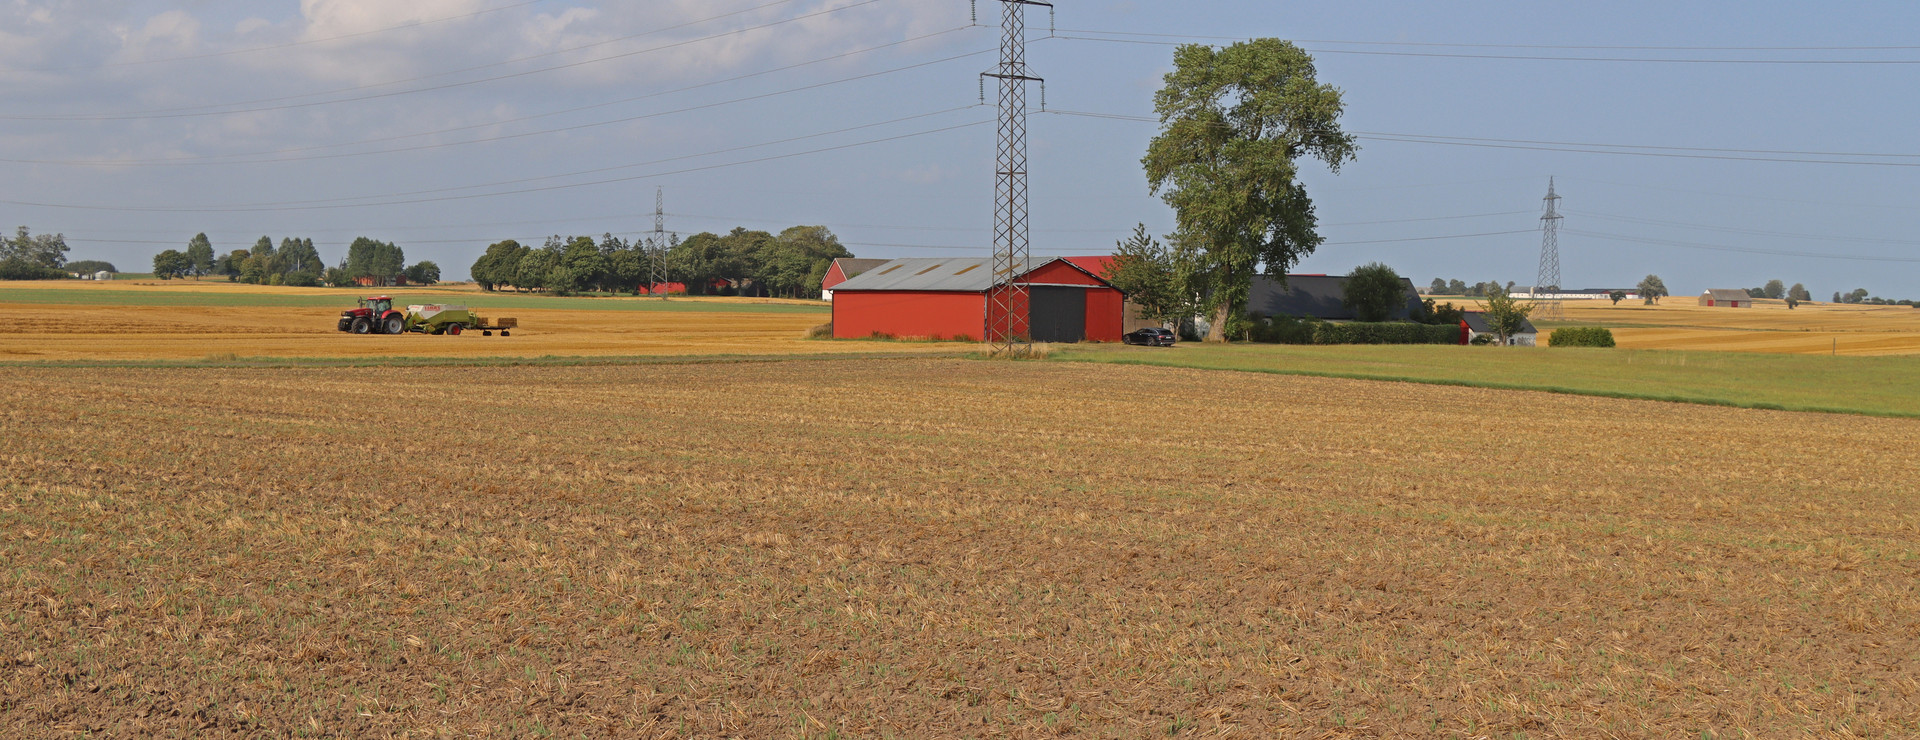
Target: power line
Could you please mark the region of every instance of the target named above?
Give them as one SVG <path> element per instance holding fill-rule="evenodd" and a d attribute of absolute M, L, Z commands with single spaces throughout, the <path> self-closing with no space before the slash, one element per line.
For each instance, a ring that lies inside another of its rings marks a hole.
<path fill-rule="evenodd" d="M 1701 64 L 1772 65 L 1920 65 L 1920 60 L 1892 59 L 1871 60 L 1813 59 L 1698 59 L 1676 58 L 1523 55 L 1513 54 L 1479 54 L 1315 48 L 1307 48 L 1312 54 L 1337 54 L 1369 56 L 1537 61 L 1624 63 Z M 1182 46 L 1186 44 L 1175 42 L 1065 35 L 1051 36 L 1062 40 L 1160 46 Z"/>
<path fill-rule="evenodd" d="M 1388 239 L 1341 241 L 1337 242 L 1325 242 L 1320 246 L 1343 246 L 1428 241 L 1487 237 L 1537 233 L 1532 229 L 1521 229 L 1508 231 L 1416 237 Z"/>
<path fill-rule="evenodd" d="M 752 144 L 742 145 L 704 152 L 633 163 L 603 167 L 550 175 L 537 176 L 470 185 L 391 193 L 370 196 L 254 204 L 258 206 L 307 205 L 418 196 L 521 184 L 663 164 L 794 142 L 937 116 L 969 109 L 978 106 L 963 106 L 948 109 L 817 133 Z"/>
<path fill-rule="evenodd" d="M 148 166 L 266 164 L 375 155 L 426 150 L 500 141 L 636 121 L 733 104 L 871 78 L 985 54 L 991 50 L 949 57 L 816 84 L 674 110 L 657 112 L 559 128 L 553 128 L 487 138 L 316 156 L 250 160 L 238 158 L 321 150 L 390 142 L 494 127 L 650 99 L 767 75 L 912 43 L 956 32 L 967 27 L 959 27 L 889 43 L 775 68 L 637 96 L 550 112 L 432 131 L 339 143 L 254 152 L 142 160 L 64 160 L 0 159 L 8 163 L 80 166 Z"/>
<path fill-rule="evenodd" d="M 0 200 L 4 204 L 23 206 L 93 211 L 222 213 L 325 210 L 390 206 L 475 199 L 605 185 L 754 164 L 884 143 L 985 125 L 992 121 L 978 121 L 969 123 L 883 138 L 747 160 L 584 182 L 518 189 L 498 192 L 362 203 L 333 203 L 320 205 L 282 204 L 262 204 L 222 207 L 121 207 L 63 204 L 8 200 Z"/>
<path fill-rule="evenodd" d="M 639 50 L 495 76 L 361 96 L 261 107 L 211 111 L 206 108 L 273 102 L 379 88 L 516 63 L 696 25 L 792 1 L 780 0 L 765 5 L 653 30 L 627 37 L 568 49 L 412 78 L 314 93 L 208 106 L 196 106 L 129 113 L 73 115 L 0 115 L 0 120 L 78 121 L 101 120 L 135 120 L 214 116 L 287 110 L 377 99 L 457 88 L 573 68 L 647 54 L 806 20 L 886 1 L 882 0 L 864 0 L 795 17 Z"/>
<path fill-rule="evenodd" d="M 204 59 L 286 49 L 381 34 L 401 30 L 472 18 L 512 9 L 538 4 L 545 0 L 526 0 L 526 1 L 443 18 L 409 22 L 399 25 L 328 37 L 263 46 L 183 56 L 107 63 L 88 67 L 38 68 L 23 71 L 43 73 L 115 68 Z"/>
<path fill-rule="evenodd" d="M 1365 140 L 1487 148 L 1668 158 L 1893 167 L 1920 167 L 1920 162 L 1887 162 L 1707 154 L 1690 152 L 1747 152 L 1818 156 L 1840 156 L 1920 159 L 1920 154 L 1896 153 L 1865 153 L 1801 152 L 1781 150 L 1754 150 L 1664 146 L 1551 142 L 1516 139 L 1501 139 L 1378 132 L 1354 131 L 1353 136 Z M 1063 110 L 1050 110 L 1051 114 L 1112 120 L 1159 123 L 1160 119 L 1146 116 Z M 1655 149 L 1661 151 L 1634 151 L 1634 149 Z"/>
<path fill-rule="evenodd" d="M 1695 242 L 1658 239 L 1568 229 L 1568 232 L 1594 238 L 1633 243 L 1735 253 L 1798 257 L 1817 259 L 1905 263 L 1920 263 L 1920 258 L 1892 257 L 1861 255 L 1850 255 L 1728 246 Z"/>
<path fill-rule="evenodd" d="M 1829 241 L 1910 246 L 1920 246 L 1920 240 L 1913 240 L 1805 234 L 1753 229 L 1713 226 L 1663 220 L 1569 211 L 1570 214 L 1591 218 L 1643 225 L 1652 225 L 1733 234 Z"/>
<path fill-rule="evenodd" d="M 1684 159 L 1886 167 L 1920 167 L 1920 162 L 1896 162 L 1727 155 L 1686 153 L 1675 151 L 1637 151 L 1625 149 L 1626 145 L 1591 144 L 1562 146 L 1526 143 L 1522 140 L 1514 140 L 1510 143 L 1497 143 L 1503 140 L 1472 139 L 1464 137 L 1445 137 L 1428 135 L 1368 133 L 1355 132 L 1353 136 L 1365 140 L 1500 149 Z M 1846 156 L 1914 157 L 1919 155 L 1905 154 L 1845 155 Z M 1615 149 L 1604 149 L 1595 147 L 1622 147 Z"/>
<path fill-rule="evenodd" d="M 1314 39 L 1295 39 L 1294 44 L 1325 44 L 1422 47 L 1545 49 L 1556 50 L 1609 50 L 1614 51 L 1637 50 L 1672 51 L 1853 51 L 1920 50 L 1920 46 L 1660 46 L 1634 45 L 1566 45 L 1365 41 Z M 1215 36 L 1184 34 L 1127 32 L 1080 29 L 1058 29 L 1056 33 L 1082 33 L 1116 36 L 1244 41 L 1251 36 Z"/>

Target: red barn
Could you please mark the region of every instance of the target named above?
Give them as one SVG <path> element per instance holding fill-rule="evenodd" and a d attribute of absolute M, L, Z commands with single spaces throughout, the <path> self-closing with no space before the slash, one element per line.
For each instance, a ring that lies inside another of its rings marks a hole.
<path fill-rule="evenodd" d="M 913 258 L 888 261 L 834 287 L 833 322 L 835 338 L 904 337 L 982 341 L 986 328 L 987 291 L 992 287 L 990 258 Z M 1034 342 L 1120 341 L 1122 333 L 1124 295 L 1099 276 L 1065 259 L 1034 259 L 1014 280 L 1029 287 L 1029 335 Z"/>
<path fill-rule="evenodd" d="M 833 291 L 838 285 L 867 271 L 889 262 L 889 260 L 881 259 L 835 258 L 822 280 L 822 300 L 833 301 Z"/>

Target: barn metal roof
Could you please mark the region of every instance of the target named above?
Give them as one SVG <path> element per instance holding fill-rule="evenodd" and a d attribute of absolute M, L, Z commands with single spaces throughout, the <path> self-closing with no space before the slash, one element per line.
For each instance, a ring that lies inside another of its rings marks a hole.
<path fill-rule="evenodd" d="M 1703 292 L 1703 297 L 1718 301 L 1734 301 L 1747 302 L 1753 300 L 1751 295 L 1746 290 L 1732 289 L 1710 289 Z"/>
<path fill-rule="evenodd" d="M 866 258 L 835 258 L 834 263 L 841 266 L 842 273 L 846 278 L 850 279 L 886 263 L 888 259 Z"/>
<path fill-rule="evenodd" d="M 990 258 L 902 258 L 888 261 L 834 287 L 834 291 L 878 291 L 899 290 L 967 292 L 984 292 L 993 284 Z M 1018 272 L 1024 274 L 1055 260 L 1029 258 Z"/>

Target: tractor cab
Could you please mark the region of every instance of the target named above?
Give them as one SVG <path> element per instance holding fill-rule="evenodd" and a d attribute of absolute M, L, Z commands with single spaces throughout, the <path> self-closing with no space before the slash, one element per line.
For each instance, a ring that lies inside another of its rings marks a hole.
<path fill-rule="evenodd" d="M 388 296 L 364 297 L 358 300 L 358 308 L 342 312 L 337 326 L 340 331 L 361 334 L 375 333 L 400 334 L 405 328 L 405 317 L 401 312 L 393 310 L 393 299 Z"/>

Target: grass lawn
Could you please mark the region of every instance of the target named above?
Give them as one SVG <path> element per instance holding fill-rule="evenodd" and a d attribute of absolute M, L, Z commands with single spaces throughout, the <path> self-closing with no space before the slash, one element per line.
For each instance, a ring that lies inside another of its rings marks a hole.
<path fill-rule="evenodd" d="M 1557 348 L 1495 348 L 1444 346 L 1300 346 L 1240 344 L 1221 346 L 1192 343 L 1168 349 L 1110 345 L 1088 345 L 1056 350 L 1056 360 L 1171 366 L 1295 375 L 1403 381 L 1762 408 L 1850 413 L 1920 418 L 1920 359 L 1909 357 L 1842 357 L 1649 350 Z"/>

